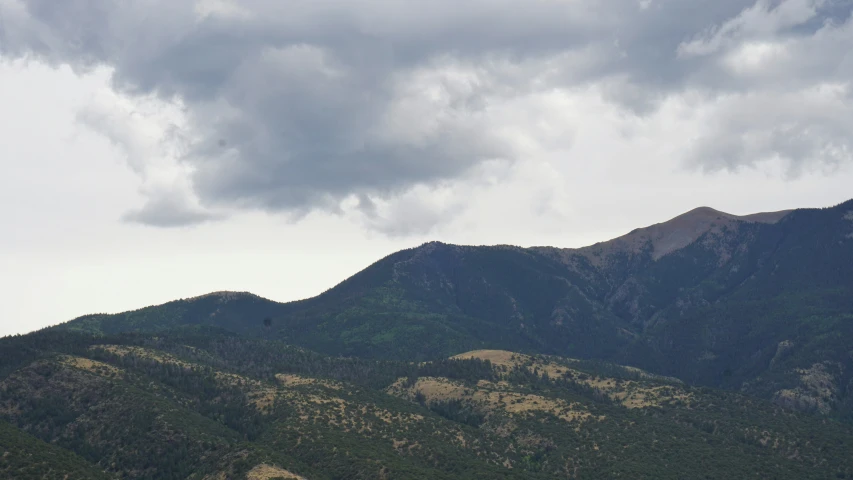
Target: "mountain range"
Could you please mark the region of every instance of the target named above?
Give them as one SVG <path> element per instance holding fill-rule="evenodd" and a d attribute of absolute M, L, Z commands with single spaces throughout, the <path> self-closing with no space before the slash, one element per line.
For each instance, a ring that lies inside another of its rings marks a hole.
<path fill-rule="evenodd" d="M 118 314 L 91 314 L 42 331 L 0 339 L 0 421 L 1 473 L 33 464 L 31 478 L 57 478 L 50 472 L 89 468 L 110 478 L 744 478 L 853 478 L 853 200 L 836 206 L 737 216 L 704 207 L 612 240 L 581 248 L 447 245 L 436 241 L 389 255 L 315 298 L 281 304 L 246 292 L 219 292 Z M 35 458 L 61 458 L 63 467 L 19 458 L 32 450 Z"/>

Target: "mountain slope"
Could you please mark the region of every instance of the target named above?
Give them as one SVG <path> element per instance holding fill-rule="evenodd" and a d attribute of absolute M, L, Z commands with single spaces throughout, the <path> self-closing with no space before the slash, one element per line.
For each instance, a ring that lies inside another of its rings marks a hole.
<path fill-rule="evenodd" d="M 102 333 L 161 330 L 182 325 L 210 325 L 257 338 L 274 338 L 329 354 L 404 360 L 435 359 L 470 350 L 489 348 L 607 360 L 633 365 L 698 384 L 741 390 L 794 407 L 849 415 L 853 410 L 853 357 L 848 346 L 853 338 L 853 207 L 853 200 L 832 208 L 796 210 L 739 217 L 703 207 L 663 223 L 635 231 L 617 239 L 581 249 L 455 246 L 435 242 L 390 255 L 320 296 L 283 305 L 245 293 L 219 293 L 122 314 L 85 316 L 57 328 Z"/>
<path fill-rule="evenodd" d="M 17 429 L 5 421 L 0 420 L 0 478 L 4 478 L 20 480 L 37 480 L 57 478 L 65 478 L 69 480 L 107 480 L 111 477 L 73 453 L 46 443 Z"/>
<path fill-rule="evenodd" d="M 424 363 L 329 357 L 274 341 L 242 337 L 216 329 L 195 327 L 163 331 L 155 335 L 137 333 L 95 337 L 77 333 L 42 332 L 2 341 L 4 353 L 27 352 L 0 357 L 0 366 L 10 373 L 0 376 L 0 417 L 43 441 L 26 448 L 34 457 L 60 447 L 81 456 L 119 478 L 254 479 L 278 476 L 304 479 L 545 478 L 611 479 L 744 478 L 810 479 L 853 478 L 853 427 L 824 418 L 786 411 L 775 405 L 738 394 L 688 386 L 677 380 L 613 364 L 548 356 L 532 356 L 505 351 L 481 350 Z"/>

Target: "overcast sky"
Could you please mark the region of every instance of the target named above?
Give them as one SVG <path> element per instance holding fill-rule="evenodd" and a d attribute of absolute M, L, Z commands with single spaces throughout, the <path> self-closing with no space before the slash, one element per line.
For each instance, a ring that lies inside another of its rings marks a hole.
<path fill-rule="evenodd" d="M 738 214 L 835 204 L 853 197 L 853 0 L 428 0 L 0 0 L 0 335 L 25 332 L 88 313 L 121 311 L 218 290 L 247 290 L 281 302 L 315 295 L 392 251 L 433 240 L 457 243 L 580 246 L 607 239 L 703 205 Z"/>

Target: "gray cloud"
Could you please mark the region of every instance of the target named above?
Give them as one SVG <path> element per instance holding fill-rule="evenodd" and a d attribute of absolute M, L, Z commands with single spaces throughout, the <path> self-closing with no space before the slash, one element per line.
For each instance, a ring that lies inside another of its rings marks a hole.
<path fill-rule="evenodd" d="M 128 212 L 122 218 L 127 221 L 160 227 L 177 227 L 195 225 L 211 221 L 220 220 L 221 216 L 207 212 L 189 203 L 185 197 L 178 195 L 173 191 L 156 192 L 142 208 Z"/>
<path fill-rule="evenodd" d="M 705 133 L 695 143 L 689 159 L 695 164 L 707 170 L 734 169 L 768 160 L 782 160 L 787 166 L 789 175 L 796 176 L 805 166 L 822 164 L 834 166 L 853 161 L 853 148 L 848 133 L 853 130 L 853 103 L 850 89 L 838 86 L 822 86 L 807 90 L 782 93 L 768 92 L 734 96 L 719 101 L 714 120 L 707 125 Z"/>
<path fill-rule="evenodd" d="M 461 178 L 477 166 L 492 160 L 517 161 L 519 153 L 493 116 L 496 107 L 535 93 L 594 85 L 615 105 L 645 116 L 672 95 L 698 91 L 708 102 L 709 127 L 684 160 L 705 169 L 736 168 L 768 158 L 780 157 L 794 165 L 812 162 L 836 163 L 850 161 L 853 101 L 844 86 L 852 79 L 850 2 L 844 0 L 718 1 L 680 0 L 556 1 L 468 0 L 413 3 L 387 0 L 314 1 L 234 0 L 116 2 L 111 0 L 0 0 L 4 15 L 0 54 L 14 58 L 27 56 L 84 70 L 103 65 L 113 68 L 115 89 L 132 97 L 154 96 L 180 105 L 187 117 L 181 131 L 181 160 L 190 173 L 191 191 L 200 206 L 168 189 L 148 189 L 149 204 L 127 218 L 156 226 L 189 224 L 214 218 L 203 209 L 257 209 L 301 215 L 316 209 L 338 212 L 342 201 L 355 195 L 366 218 L 376 218 L 372 199 L 400 198 L 415 187 Z M 441 215 L 406 198 L 400 205 L 425 214 L 402 230 L 430 228 Z"/>

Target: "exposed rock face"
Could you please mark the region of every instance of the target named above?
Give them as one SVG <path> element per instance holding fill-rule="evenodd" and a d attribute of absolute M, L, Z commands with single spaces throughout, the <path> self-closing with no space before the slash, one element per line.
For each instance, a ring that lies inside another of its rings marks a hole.
<path fill-rule="evenodd" d="M 825 414 L 831 412 L 838 400 L 839 389 L 838 378 L 842 365 L 830 362 L 814 363 L 809 369 L 798 368 L 793 371 L 799 376 L 800 386 L 790 389 L 779 390 L 774 397 L 774 402 L 787 408 L 792 408 L 805 411 L 815 411 Z"/>

